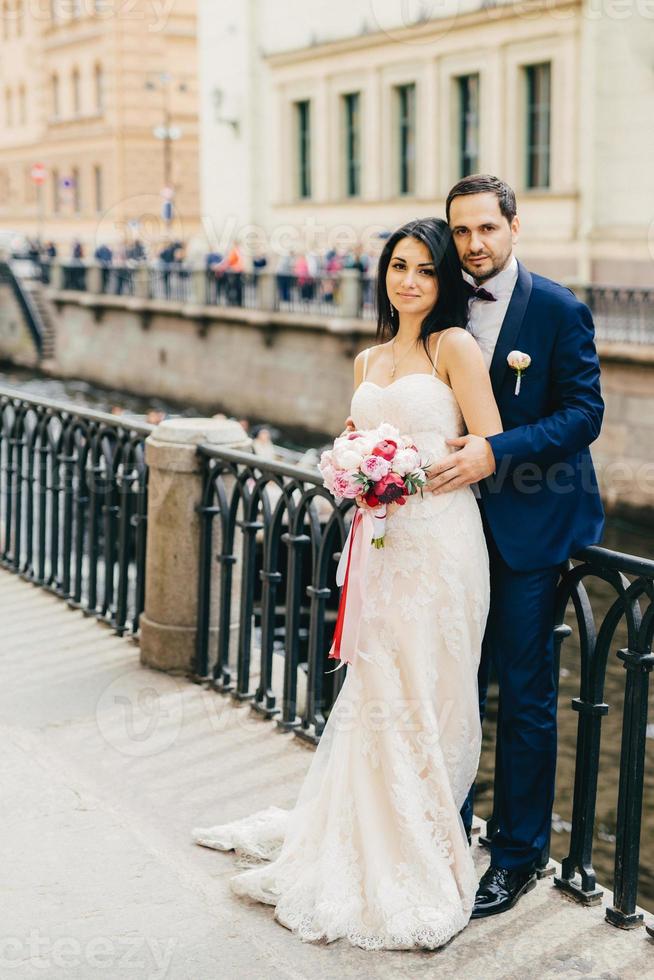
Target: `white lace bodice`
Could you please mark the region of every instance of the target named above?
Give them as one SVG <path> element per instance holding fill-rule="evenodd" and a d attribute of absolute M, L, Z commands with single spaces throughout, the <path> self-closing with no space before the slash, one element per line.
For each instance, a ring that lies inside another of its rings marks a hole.
<path fill-rule="evenodd" d="M 386 387 L 364 379 L 354 393 L 351 404 L 351 415 L 357 428 L 367 429 L 374 428 L 385 421 L 397 427 L 403 436 L 412 436 L 422 456 L 427 455 L 432 462 L 453 451 L 446 444 L 446 439 L 457 437 L 465 433 L 465 423 L 453 390 L 436 376 L 428 373 L 412 373 L 399 378 Z"/>

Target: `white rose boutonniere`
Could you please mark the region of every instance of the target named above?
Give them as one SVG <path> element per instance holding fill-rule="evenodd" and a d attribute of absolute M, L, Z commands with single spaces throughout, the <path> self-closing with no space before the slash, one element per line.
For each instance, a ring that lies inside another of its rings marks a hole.
<path fill-rule="evenodd" d="M 527 370 L 531 363 L 531 356 L 520 351 L 515 350 L 510 352 L 507 358 L 508 365 L 513 369 L 516 374 L 516 383 L 514 393 L 516 396 L 520 394 L 522 373 Z"/>

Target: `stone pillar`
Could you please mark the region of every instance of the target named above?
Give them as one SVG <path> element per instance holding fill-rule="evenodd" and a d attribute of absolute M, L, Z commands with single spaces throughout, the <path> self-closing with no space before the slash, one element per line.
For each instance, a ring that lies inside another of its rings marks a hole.
<path fill-rule="evenodd" d="M 191 284 L 190 293 L 190 301 L 195 304 L 203 306 L 207 306 L 207 277 L 206 270 L 203 268 L 192 268 L 190 275 Z"/>
<path fill-rule="evenodd" d="M 56 258 L 51 260 L 50 271 L 50 280 L 49 287 L 55 290 L 63 290 L 64 286 L 64 270 L 62 261 Z"/>
<path fill-rule="evenodd" d="M 99 295 L 102 293 L 102 270 L 99 264 L 95 263 L 87 265 L 86 274 L 86 290 L 88 294 Z"/>
<path fill-rule="evenodd" d="M 352 318 L 356 318 L 360 316 L 361 301 L 361 277 L 358 269 L 343 269 L 340 274 L 339 301 L 339 314 L 344 317 Z"/>
<path fill-rule="evenodd" d="M 196 509 L 201 502 L 202 484 L 200 461 L 196 453 L 197 444 L 204 443 L 247 451 L 251 444 L 243 428 L 237 421 L 228 419 L 175 418 L 162 421 L 146 440 L 145 460 L 149 467 L 145 607 L 140 619 L 140 660 L 144 665 L 177 674 L 188 674 L 192 668 L 195 652 L 198 596 L 200 517 Z M 212 622 L 212 640 L 215 636 L 216 622 Z"/>
<path fill-rule="evenodd" d="M 150 293 L 150 271 L 147 265 L 141 264 L 134 268 L 133 272 L 134 296 L 143 299 L 149 299 Z"/>
<path fill-rule="evenodd" d="M 266 311 L 274 311 L 276 304 L 276 276 L 270 272 L 257 273 L 256 279 L 257 291 L 257 308 Z"/>

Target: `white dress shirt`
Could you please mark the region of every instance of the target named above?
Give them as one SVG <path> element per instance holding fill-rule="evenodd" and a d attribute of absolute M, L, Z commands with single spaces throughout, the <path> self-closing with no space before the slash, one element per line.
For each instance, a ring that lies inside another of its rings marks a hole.
<path fill-rule="evenodd" d="M 476 339 L 482 352 L 487 368 L 490 366 L 499 334 L 518 276 L 517 258 L 513 255 L 507 266 L 494 276 L 479 284 L 497 298 L 494 302 L 471 296 L 469 302 L 469 318 L 468 329 Z M 464 271 L 463 278 L 474 286 L 478 286 L 474 278 Z"/>

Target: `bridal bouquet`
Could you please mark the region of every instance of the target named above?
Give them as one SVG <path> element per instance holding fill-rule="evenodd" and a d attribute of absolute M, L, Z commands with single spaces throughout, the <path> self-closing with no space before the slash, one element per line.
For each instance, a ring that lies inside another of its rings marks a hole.
<path fill-rule="evenodd" d="M 323 452 L 319 466 L 326 488 L 337 498 L 355 499 L 369 507 L 374 520 L 371 544 L 377 548 L 384 547 L 386 505 L 390 503 L 404 505 L 407 497 L 421 491 L 426 482 L 425 466 L 411 438 L 402 436 L 396 428 L 388 423 L 383 423 L 375 430 L 357 430 L 338 437 L 331 450 Z"/>
<path fill-rule="evenodd" d="M 358 634 L 365 588 L 365 573 L 370 542 L 376 548 L 383 548 L 387 505 L 393 503 L 404 505 L 408 496 L 420 491 L 427 481 L 425 468 L 428 464 L 422 462 L 417 448 L 410 437 L 403 437 L 397 429 L 387 422 L 372 430 L 357 430 L 338 437 L 332 449 L 322 453 L 319 466 L 326 488 L 338 499 L 355 499 L 359 504 L 342 551 L 336 574 L 336 584 L 342 588 L 333 642 L 328 658 L 340 660 L 339 668 L 346 663 L 353 663 L 358 652 Z"/>

